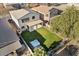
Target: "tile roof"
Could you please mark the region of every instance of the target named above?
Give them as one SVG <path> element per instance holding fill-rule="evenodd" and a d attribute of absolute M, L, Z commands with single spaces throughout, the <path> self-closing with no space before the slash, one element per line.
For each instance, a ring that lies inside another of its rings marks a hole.
<path fill-rule="evenodd" d="M 49 7 L 44 5 L 39 5 L 41 6 L 31 8 L 31 9 L 40 13 L 45 14 L 49 12 Z"/>

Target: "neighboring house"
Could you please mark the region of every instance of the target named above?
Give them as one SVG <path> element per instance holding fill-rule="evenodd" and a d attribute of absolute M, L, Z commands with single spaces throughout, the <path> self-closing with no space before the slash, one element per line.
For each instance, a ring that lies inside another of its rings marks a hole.
<path fill-rule="evenodd" d="M 15 9 L 10 2 L 9 4 L 7 3 L 3 3 L 4 8 L 8 9 L 9 10 L 14 10 Z"/>
<path fill-rule="evenodd" d="M 26 3 L 15 3 L 17 4 L 12 4 L 13 7 L 17 9 L 19 9 L 27 7 L 29 5 Z"/>
<path fill-rule="evenodd" d="M 28 3 L 28 8 L 31 8 L 39 6 L 39 3 Z"/>
<path fill-rule="evenodd" d="M 16 54 L 17 56 L 16 50 L 22 47 L 22 46 L 19 41 L 20 40 L 14 31 L 11 29 L 9 23 L 8 25 L 8 21 L 2 19 L 2 21 L 0 18 L 0 56 L 8 55 L 12 53 Z"/>
<path fill-rule="evenodd" d="M 28 7 L 28 4 L 26 3 L 3 3 L 3 5 L 6 9 L 11 10 L 19 9 Z"/>
<path fill-rule="evenodd" d="M 40 5 L 40 6 L 32 8 L 31 7 L 32 10 L 37 12 L 40 13 L 40 19 L 42 19 L 44 21 L 45 25 L 49 23 L 50 22 L 50 18 L 56 15 L 59 15 L 62 11 L 56 8 L 54 8 L 55 6 L 50 7 L 45 5 Z"/>
<path fill-rule="evenodd" d="M 9 11 L 12 19 L 20 30 L 22 31 L 26 30 L 26 29 L 30 31 L 30 32 L 38 28 L 42 27 L 43 22 L 44 21 L 40 20 L 40 14 L 34 11 L 30 10 L 22 9 L 17 10 Z"/>

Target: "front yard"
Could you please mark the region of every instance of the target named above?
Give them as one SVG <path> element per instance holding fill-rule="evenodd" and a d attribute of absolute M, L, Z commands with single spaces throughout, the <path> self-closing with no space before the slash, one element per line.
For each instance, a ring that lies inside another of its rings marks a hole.
<path fill-rule="evenodd" d="M 63 40 L 61 38 L 56 35 L 57 34 L 52 33 L 45 28 L 40 28 L 32 32 L 25 31 L 21 34 L 24 39 L 29 46 L 30 42 L 34 40 L 34 39 L 38 39 L 38 40 L 41 44 L 41 45 L 46 47 L 49 48 L 52 44 L 61 40 Z"/>

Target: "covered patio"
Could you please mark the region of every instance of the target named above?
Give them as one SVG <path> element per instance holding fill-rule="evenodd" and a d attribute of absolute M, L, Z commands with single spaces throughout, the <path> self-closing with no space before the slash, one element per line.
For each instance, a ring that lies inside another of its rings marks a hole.
<path fill-rule="evenodd" d="M 39 28 L 43 26 L 43 21 L 41 20 L 36 20 L 34 21 L 30 21 L 24 24 L 27 26 L 27 30 L 31 32 L 32 31 L 37 30 L 35 29 Z"/>

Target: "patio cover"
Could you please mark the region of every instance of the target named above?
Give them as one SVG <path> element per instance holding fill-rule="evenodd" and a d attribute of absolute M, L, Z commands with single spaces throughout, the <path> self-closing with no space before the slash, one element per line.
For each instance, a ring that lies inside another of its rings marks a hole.
<path fill-rule="evenodd" d="M 34 21 L 26 22 L 26 26 L 27 24 L 29 27 L 39 24 L 44 22 L 41 20 L 36 20 Z"/>

